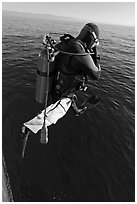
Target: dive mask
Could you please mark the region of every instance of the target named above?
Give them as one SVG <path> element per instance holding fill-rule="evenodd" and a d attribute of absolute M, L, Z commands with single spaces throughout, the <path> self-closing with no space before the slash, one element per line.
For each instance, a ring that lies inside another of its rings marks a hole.
<path fill-rule="evenodd" d="M 92 48 L 99 45 L 99 40 L 96 34 L 92 28 L 93 31 L 91 31 L 91 28 L 87 25 L 85 25 L 83 29 L 83 30 L 87 31 L 93 36 L 94 40 L 94 42 L 92 46 L 90 47 Z"/>
<path fill-rule="evenodd" d="M 94 31 L 90 32 L 92 31 L 89 31 L 92 35 L 94 39 L 94 42 L 92 46 L 90 47 L 92 48 L 99 45 L 99 41 Z"/>

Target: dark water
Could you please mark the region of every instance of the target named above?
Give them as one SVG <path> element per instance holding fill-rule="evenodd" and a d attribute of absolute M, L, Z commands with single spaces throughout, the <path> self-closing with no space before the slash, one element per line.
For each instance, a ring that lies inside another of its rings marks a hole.
<path fill-rule="evenodd" d="M 130 27 L 104 25 L 100 25 L 100 44 L 99 51 L 101 55 L 101 60 L 102 74 L 100 80 L 91 84 L 92 90 L 100 96 L 102 102 L 97 106 L 79 117 L 74 117 L 72 110 L 55 125 L 49 128 L 49 141 L 48 145 L 41 145 L 39 139 L 39 134 L 35 135 L 31 134 L 28 142 L 24 160 L 21 159 L 22 142 L 20 134 L 22 123 L 34 117 L 42 107 L 35 102 L 35 72 L 37 65 L 37 57 L 39 52 L 42 48 L 42 39 L 45 32 L 68 32 L 76 36 L 84 24 L 82 23 L 51 21 L 21 18 L 3 17 L 2 43 L 2 86 L 3 90 L 2 94 L 3 116 L 3 151 L 7 165 L 14 198 L 15 201 L 91 201 L 106 202 L 104 201 L 129 202 L 135 200 L 134 163 L 135 149 L 134 144 L 135 136 L 134 132 L 135 128 L 134 116 L 135 110 L 135 43 L 134 28 Z"/>

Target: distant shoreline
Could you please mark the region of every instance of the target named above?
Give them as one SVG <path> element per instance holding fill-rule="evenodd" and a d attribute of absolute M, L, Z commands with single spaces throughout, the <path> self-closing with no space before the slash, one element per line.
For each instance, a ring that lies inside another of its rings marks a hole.
<path fill-rule="evenodd" d="M 22 12 L 7 10 L 2 10 L 2 17 L 6 16 L 12 17 L 10 16 L 15 17 L 30 18 L 48 20 L 55 20 L 68 21 L 77 22 L 81 22 L 85 23 L 91 21 L 87 19 L 74 18 L 72 17 L 60 16 L 46 13 L 46 14 L 31 13 L 27 12 Z M 117 24 L 113 24 L 101 22 L 96 22 L 92 21 L 95 23 L 103 25 L 118 26 L 130 27 L 135 28 L 135 25 L 127 25 Z"/>
<path fill-rule="evenodd" d="M 42 19 L 47 19 L 54 20 L 54 19 L 56 20 L 71 21 L 69 20 L 74 21 L 85 21 L 82 19 L 75 18 L 71 17 L 61 16 L 45 13 L 47 14 L 32 13 L 26 12 L 20 12 L 7 10 L 3 10 L 2 13 L 2 15 L 8 16 L 12 16 L 25 17 L 37 18 Z"/>

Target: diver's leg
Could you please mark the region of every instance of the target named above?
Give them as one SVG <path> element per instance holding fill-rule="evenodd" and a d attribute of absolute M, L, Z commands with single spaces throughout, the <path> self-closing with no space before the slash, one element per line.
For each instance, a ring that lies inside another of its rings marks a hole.
<path fill-rule="evenodd" d="M 76 113 L 76 116 L 78 116 L 83 113 L 85 112 L 85 110 L 95 107 L 99 102 L 100 100 L 101 99 L 97 97 L 99 96 L 93 95 L 91 96 L 82 103 L 79 108 L 77 106 L 75 102 L 72 103 L 72 107 Z"/>
<path fill-rule="evenodd" d="M 87 106 L 87 108 L 89 108 L 95 106 L 97 103 L 98 105 L 99 100 L 100 102 L 100 98 L 98 98 L 98 96 L 94 94 L 87 99 L 81 104 L 81 108 L 84 108 L 82 107 Z"/>
<path fill-rule="evenodd" d="M 75 102 L 73 100 L 72 105 L 72 107 L 75 112 L 75 116 L 78 116 L 86 110 L 88 108 L 86 106 L 81 108 L 78 108 Z"/>
<path fill-rule="evenodd" d="M 82 109 L 79 109 L 74 101 L 73 103 L 72 101 L 72 106 L 73 110 L 77 113 L 81 112 Z"/>

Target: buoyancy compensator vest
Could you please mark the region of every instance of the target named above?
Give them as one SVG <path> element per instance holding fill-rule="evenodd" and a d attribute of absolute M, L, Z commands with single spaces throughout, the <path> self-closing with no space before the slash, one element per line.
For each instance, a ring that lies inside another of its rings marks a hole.
<path fill-rule="evenodd" d="M 62 52 L 57 56 L 58 64 L 58 70 L 56 78 L 56 82 L 55 86 L 56 90 L 58 93 L 62 93 L 73 88 L 83 87 L 86 88 L 82 85 L 86 82 L 86 76 L 89 75 L 91 75 L 93 79 L 94 78 L 91 68 L 90 60 L 92 60 L 91 55 L 87 53 L 87 51 L 82 42 L 76 39 L 70 35 L 65 35 L 60 38 L 61 40 L 61 42 L 60 43 L 56 45 L 56 48 Z"/>

